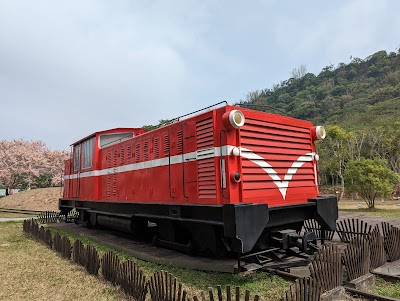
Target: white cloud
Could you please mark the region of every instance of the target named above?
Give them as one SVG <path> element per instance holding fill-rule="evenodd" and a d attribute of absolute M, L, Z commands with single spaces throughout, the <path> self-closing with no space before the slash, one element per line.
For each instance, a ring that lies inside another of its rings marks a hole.
<path fill-rule="evenodd" d="M 396 1 L 338 1 L 334 3 L 323 3 L 319 1 L 298 2 L 262 1 L 245 3 L 237 1 L 117 1 L 34 1 L 14 0 L 0 2 L 0 104 L 3 112 L 19 112 L 15 115 L 5 113 L 0 119 L 1 139 L 23 138 L 43 140 L 52 147 L 61 148 L 93 131 L 119 126 L 140 126 L 186 113 L 222 100 L 237 101 L 251 90 L 271 87 L 273 83 L 286 79 L 293 68 L 305 63 L 311 72 L 318 72 L 323 66 L 347 60 L 351 55 L 363 57 L 381 49 L 393 50 L 399 46 L 400 26 L 396 13 L 399 7 Z"/>

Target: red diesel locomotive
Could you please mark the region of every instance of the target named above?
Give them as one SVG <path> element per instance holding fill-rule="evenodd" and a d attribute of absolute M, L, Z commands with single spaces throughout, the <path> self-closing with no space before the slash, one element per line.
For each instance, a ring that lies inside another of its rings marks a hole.
<path fill-rule="evenodd" d="M 323 229 L 334 230 L 338 213 L 336 196 L 319 196 L 317 173 L 318 154 L 315 149 L 314 141 L 325 138 L 324 128 L 303 120 L 228 105 L 202 112 L 151 131 L 138 128 L 119 128 L 97 132 L 72 144 L 71 158 L 65 162 L 64 193 L 58 204 L 63 215 L 75 208 L 79 213 L 78 222 L 93 226 L 101 226 L 131 233 L 139 233 L 146 230 L 149 221 L 157 224 L 157 239 L 167 246 L 183 250 L 190 248 L 200 252 L 215 254 L 231 251 L 239 254 L 271 247 L 278 239 L 282 246 L 290 247 L 283 237 L 286 229 L 300 230 L 305 220 L 315 218 Z"/>

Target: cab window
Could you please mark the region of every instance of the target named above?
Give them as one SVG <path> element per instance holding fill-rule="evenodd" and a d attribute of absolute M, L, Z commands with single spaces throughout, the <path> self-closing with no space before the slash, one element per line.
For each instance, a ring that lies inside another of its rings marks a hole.
<path fill-rule="evenodd" d="M 92 138 L 87 140 L 82 143 L 82 169 L 84 169 L 91 168 L 93 165 L 93 160 L 94 146 L 94 142 L 95 138 L 94 137 Z"/>
<path fill-rule="evenodd" d="M 80 168 L 80 153 L 81 145 L 79 144 L 74 146 L 73 157 L 73 161 L 74 171 L 78 171 Z"/>

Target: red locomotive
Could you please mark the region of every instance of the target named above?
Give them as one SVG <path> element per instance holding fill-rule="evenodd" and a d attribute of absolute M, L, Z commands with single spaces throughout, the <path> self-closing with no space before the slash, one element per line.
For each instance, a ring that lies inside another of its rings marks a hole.
<path fill-rule="evenodd" d="M 305 219 L 315 218 L 323 229 L 334 230 L 338 214 L 336 197 L 332 196 L 320 196 L 318 191 L 317 168 L 318 155 L 315 150 L 314 141 L 325 137 L 325 129 L 308 121 L 227 105 L 205 111 L 151 131 L 147 131 L 140 128 L 118 128 L 94 133 L 74 143 L 71 158 L 65 162 L 65 185 L 63 197 L 59 202 L 60 211 L 65 215 L 74 208 L 79 212 L 78 221 L 93 226 L 102 226 L 129 232 L 140 232 L 145 230 L 149 221 L 157 224 L 159 241 L 169 246 L 184 249 L 189 246 L 201 252 L 219 253 L 231 250 L 240 254 L 269 247 L 277 240 L 273 234 L 288 229 L 300 230 Z M 281 234 L 278 239 L 284 245 Z"/>

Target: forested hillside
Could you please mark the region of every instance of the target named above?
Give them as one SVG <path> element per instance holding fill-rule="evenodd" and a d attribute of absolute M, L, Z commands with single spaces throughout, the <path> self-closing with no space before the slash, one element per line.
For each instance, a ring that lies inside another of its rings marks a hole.
<path fill-rule="evenodd" d="M 400 53 L 380 51 L 364 59 L 353 58 L 350 64 L 340 63 L 336 68 L 332 65 L 326 67 L 317 75 L 306 73 L 305 65 L 292 71 L 292 77 L 269 89 L 250 92 L 244 102 L 254 105 L 266 105 L 284 112 L 288 115 L 303 119 L 307 119 L 319 124 L 333 124 L 351 128 L 369 127 L 379 125 L 392 125 L 399 120 L 400 110 Z"/>
<path fill-rule="evenodd" d="M 355 58 L 348 64 L 340 63 L 336 68 L 331 65 L 326 67 L 317 75 L 306 72 L 306 67 L 302 66 L 293 70 L 291 78 L 272 88 L 250 92 L 242 105 L 250 105 L 255 109 L 284 114 L 295 117 L 312 121 L 315 125 L 326 125 L 328 136 L 325 140 L 318 143 L 318 150 L 321 158 L 319 166 L 321 184 L 340 185 L 343 192 L 345 184 L 345 173 L 348 163 L 362 158 L 373 159 L 382 159 L 391 170 L 400 175 L 400 49 L 398 53 L 392 52 L 380 51 L 364 59 Z"/>

